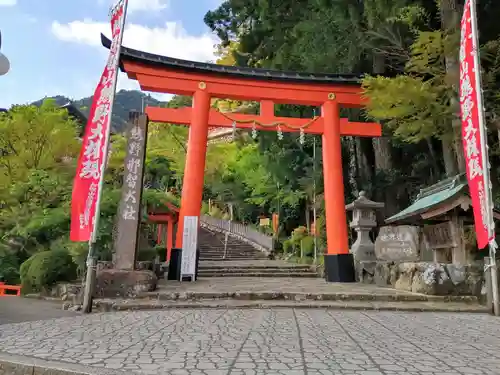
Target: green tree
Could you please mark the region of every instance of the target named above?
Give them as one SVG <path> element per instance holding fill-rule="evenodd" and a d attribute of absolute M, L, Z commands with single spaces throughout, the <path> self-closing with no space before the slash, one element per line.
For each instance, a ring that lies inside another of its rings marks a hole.
<path fill-rule="evenodd" d="M 30 174 L 32 170 L 63 169 L 68 166 L 79 151 L 79 144 L 77 138 L 76 124 L 68 115 L 66 110 L 59 108 L 52 100 L 47 100 L 39 107 L 26 105 L 13 107 L 7 112 L 0 115 L 0 192 L 6 192 L 10 185 L 24 181 Z M 5 199 L 5 196 L 0 195 L 0 200 Z"/>

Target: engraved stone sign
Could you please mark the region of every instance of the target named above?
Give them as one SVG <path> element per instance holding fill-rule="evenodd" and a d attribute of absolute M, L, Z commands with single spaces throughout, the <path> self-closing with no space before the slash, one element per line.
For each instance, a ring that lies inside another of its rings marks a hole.
<path fill-rule="evenodd" d="M 117 236 L 114 243 L 115 263 L 115 268 L 123 270 L 134 270 L 136 257 L 138 239 L 141 214 L 141 203 L 143 183 L 144 165 L 146 152 L 147 138 L 148 119 L 147 115 L 136 112 L 130 112 L 127 133 L 128 140 L 125 160 L 124 162 L 125 166 L 123 178 L 122 194 L 118 214 L 118 221 Z"/>
<path fill-rule="evenodd" d="M 401 226 L 389 226 L 381 227 L 375 242 L 375 253 L 378 260 L 393 261 L 417 261 L 419 258 L 419 227 L 403 225 Z"/>
<path fill-rule="evenodd" d="M 452 248 L 458 246 L 455 240 L 453 223 L 450 221 L 438 224 L 424 226 L 423 230 L 425 241 L 427 245 L 430 249 L 443 249 Z"/>

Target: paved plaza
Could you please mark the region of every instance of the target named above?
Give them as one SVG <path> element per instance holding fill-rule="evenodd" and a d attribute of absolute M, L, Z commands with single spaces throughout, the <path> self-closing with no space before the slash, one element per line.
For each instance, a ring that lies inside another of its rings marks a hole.
<path fill-rule="evenodd" d="M 177 310 L 129 312 L 72 317 L 42 321 L 0 325 L 0 358 L 35 358 L 49 361 L 59 369 L 75 367 L 94 369 L 91 373 L 102 374 L 135 374 L 214 375 L 218 374 L 247 375 L 267 374 L 300 375 L 326 375 L 330 374 L 349 375 L 406 375 L 500 374 L 500 320 L 487 315 L 469 314 L 375 312 L 355 312 L 318 309 Z"/>

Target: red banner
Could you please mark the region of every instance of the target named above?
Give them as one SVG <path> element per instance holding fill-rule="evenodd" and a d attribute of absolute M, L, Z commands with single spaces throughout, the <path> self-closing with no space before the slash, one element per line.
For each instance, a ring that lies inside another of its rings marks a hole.
<path fill-rule="evenodd" d="M 481 128 L 482 124 L 481 95 L 480 82 L 475 74 L 481 70 L 476 57 L 477 49 L 475 45 L 475 32 L 472 18 L 475 14 L 471 14 L 471 0 L 466 0 L 461 25 L 460 66 L 460 97 L 462 128 L 462 135 L 468 183 L 472 202 L 478 247 L 482 249 L 489 244 L 489 226 L 487 197 L 488 193 L 485 189 L 484 167 L 485 146 Z"/>
<path fill-rule="evenodd" d="M 278 234 L 279 226 L 279 214 L 277 213 L 273 213 L 272 216 L 272 226 L 274 234 L 276 235 Z"/>
<path fill-rule="evenodd" d="M 71 223 L 70 240 L 75 241 L 90 241 L 94 225 L 101 176 L 104 172 L 106 159 L 106 152 L 109 140 L 109 131 L 111 124 L 111 113 L 118 71 L 119 49 L 121 42 L 125 16 L 124 11 L 126 2 L 122 2 L 112 11 L 111 18 L 112 42 L 109 56 L 103 73 L 94 93 L 92 104 L 90 111 L 77 166 L 72 195 L 71 210 Z"/>

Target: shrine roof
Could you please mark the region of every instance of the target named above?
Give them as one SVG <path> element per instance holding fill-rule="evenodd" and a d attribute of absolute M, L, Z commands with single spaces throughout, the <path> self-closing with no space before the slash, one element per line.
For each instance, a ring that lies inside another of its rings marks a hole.
<path fill-rule="evenodd" d="M 120 61 L 126 60 L 133 61 L 146 65 L 173 70 L 210 75 L 248 79 L 285 82 L 292 83 L 314 84 L 337 85 L 360 85 L 362 76 L 353 74 L 341 74 L 294 72 L 231 66 L 227 66 L 208 63 L 185 60 L 154 54 L 122 46 L 120 56 Z M 109 49 L 111 45 L 111 41 L 101 33 L 101 42 L 104 47 Z"/>
<path fill-rule="evenodd" d="M 463 174 L 448 178 L 429 187 L 420 190 L 414 203 L 400 212 L 385 220 L 385 222 L 389 224 L 397 222 L 422 214 L 443 203 L 453 199 L 460 194 L 468 194 L 468 186 L 464 174 Z"/>
<path fill-rule="evenodd" d="M 84 127 L 87 123 L 87 117 L 74 105 L 70 102 L 69 102 L 59 107 L 66 110 L 70 116 L 74 118 L 77 122 L 81 123 Z"/>

